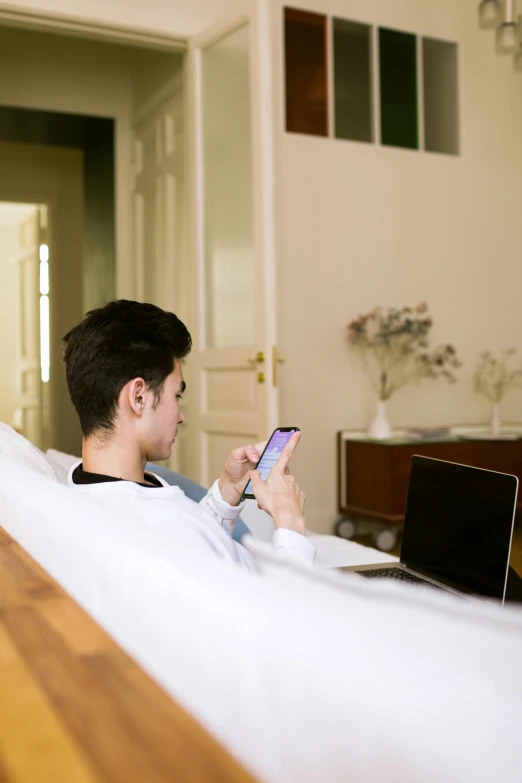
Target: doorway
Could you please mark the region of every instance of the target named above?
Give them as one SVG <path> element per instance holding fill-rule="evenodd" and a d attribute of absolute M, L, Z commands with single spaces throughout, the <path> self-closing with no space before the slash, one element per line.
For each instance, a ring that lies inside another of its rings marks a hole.
<path fill-rule="evenodd" d="M 82 312 L 101 306 L 115 297 L 115 234 L 114 119 L 13 107 L 0 105 L 0 141 L 81 150 L 82 156 L 81 184 L 84 216 L 82 234 Z"/>
<path fill-rule="evenodd" d="M 82 314 L 82 239 L 83 205 L 81 183 L 82 151 L 56 147 L 0 142 L 0 200 L 40 206 L 21 223 L 17 269 L 19 296 L 13 305 L 13 317 L 11 322 L 5 312 L 0 312 L 0 322 L 4 334 L 9 334 L 13 322 L 19 324 L 21 339 L 19 350 L 19 405 L 24 433 L 36 444 L 43 447 L 56 444 L 63 451 L 77 450 L 80 442 L 77 418 L 68 396 L 61 359 L 61 339 L 71 324 L 78 321 Z M 48 386 L 40 387 L 42 374 L 49 377 Z M 42 344 L 41 338 L 48 330 L 49 340 Z M 40 330 L 40 309 L 43 326 Z"/>
<path fill-rule="evenodd" d="M 0 359 L 2 370 L 0 384 L 0 420 L 10 425 L 42 449 L 50 444 L 49 397 L 49 276 L 48 272 L 49 254 L 46 234 L 47 210 L 45 205 L 7 202 L 0 202 L 0 264 L 2 284 L 0 288 L 0 309 L 3 334 L 7 336 L 0 345 Z"/>
<path fill-rule="evenodd" d="M 138 282 L 143 279 L 143 269 L 137 270 L 136 226 L 136 179 L 153 183 L 161 173 L 142 139 L 142 129 L 159 123 L 166 129 L 172 153 L 167 163 L 169 192 L 176 192 L 176 204 L 168 203 L 176 211 L 182 195 L 181 172 L 183 161 L 180 118 L 171 106 L 181 107 L 181 83 L 182 55 L 178 52 L 156 51 L 38 32 L 0 27 L 0 200 L 41 203 L 52 200 L 48 213 L 50 232 L 59 245 L 50 261 L 50 382 L 43 387 L 42 410 L 50 412 L 47 433 L 29 438 L 39 445 L 77 454 L 81 451 L 81 440 L 77 419 L 68 398 L 61 360 L 61 337 L 88 311 L 118 297 L 143 298 L 174 310 L 178 292 L 166 291 L 159 273 L 155 290 L 151 290 L 152 270 L 181 264 L 180 239 L 183 219 L 169 221 L 168 243 L 155 233 L 151 257 L 144 260 L 151 273 L 146 275 L 147 291 Z M 72 221 L 60 218 L 60 210 L 67 208 L 67 199 L 56 197 L 60 187 L 56 175 L 48 188 L 44 182 L 47 175 L 54 178 L 49 166 L 43 177 L 35 177 L 31 166 L 40 154 L 48 158 L 63 152 L 77 157 L 73 168 L 79 166 L 81 214 Z M 157 223 L 155 211 L 146 210 L 141 235 L 151 238 Z M 67 250 L 62 239 L 66 233 L 76 248 Z M 14 166 L 10 145 L 15 146 L 19 169 Z M 138 173 L 136 157 L 139 147 L 143 152 Z M 177 285 L 177 274 L 170 274 L 171 287 Z M 17 426 L 28 432 L 18 413 Z M 32 295 L 40 296 L 37 280 Z M 140 192 L 141 203 L 149 204 Z M 45 395 L 48 391 L 49 401 L 45 408 Z M 13 416 L 7 410 L 2 417 Z"/>

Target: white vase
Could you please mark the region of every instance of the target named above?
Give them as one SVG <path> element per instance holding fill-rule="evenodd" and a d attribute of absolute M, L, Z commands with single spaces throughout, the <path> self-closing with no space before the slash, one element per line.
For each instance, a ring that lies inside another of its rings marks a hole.
<path fill-rule="evenodd" d="M 500 434 L 502 426 L 501 427 L 500 404 L 498 403 L 492 403 L 491 426 L 491 434 L 496 436 Z"/>
<path fill-rule="evenodd" d="M 391 438 L 392 434 L 392 430 L 386 414 L 386 402 L 378 399 L 376 413 L 368 432 L 370 438 L 381 440 L 385 440 Z"/>

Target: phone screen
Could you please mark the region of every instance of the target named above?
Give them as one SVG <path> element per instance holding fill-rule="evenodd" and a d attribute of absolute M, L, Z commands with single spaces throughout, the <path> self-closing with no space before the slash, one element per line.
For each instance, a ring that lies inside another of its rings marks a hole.
<path fill-rule="evenodd" d="M 277 461 L 284 447 L 298 428 L 284 428 L 276 429 L 272 435 L 257 465 L 262 481 L 266 480 L 272 468 Z M 251 480 L 249 481 L 244 491 L 243 496 L 249 495 L 253 496 Z"/>

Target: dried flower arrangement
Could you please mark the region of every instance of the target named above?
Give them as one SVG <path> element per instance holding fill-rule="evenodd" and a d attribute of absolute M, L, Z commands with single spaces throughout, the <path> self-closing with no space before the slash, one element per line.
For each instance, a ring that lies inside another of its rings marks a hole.
<path fill-rule="evenodd" d="M 516 348 L 509 348 L 501 351 L 497 357 L 488 351 L 481 352 L 474 376 L 474 386 L 477 393 L 484 396 L 494 404 L 498 404 L 509 390 L 522 386 L 522 369 L 520 365 L 516 367 L 510 366 L 511 361 L 516 352 Z"/>
<path fill-rule="evenodd" d="M 443 377 L 452 383 L 457 380 L 453 371 L 461 366 L 454 347 L 450 345 L 445 345 L 429 350 L 429 333 L 433 324 L 426 303 L 421 303 L 415 308 L 376 307 L 370 312 L 357 318 L 348 325 L 348 338 L 350 346 L 356 351 L 379 399 L 385 402 L 397 390 L 409 384 L 418 382 L 424 379 Z"/>

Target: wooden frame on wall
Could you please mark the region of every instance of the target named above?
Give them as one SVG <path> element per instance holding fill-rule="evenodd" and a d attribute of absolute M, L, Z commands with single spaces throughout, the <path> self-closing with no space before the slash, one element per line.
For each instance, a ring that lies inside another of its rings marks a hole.
<path fill-rule="evenodd" d="M 286 126 L 288 131 L 328 137 L 329 133 L 327 42 L 327 15 L 311 13 L 291 8 L 284 8 L 285 64 L 285 88 Z"/>
<path fill-rule="evenodd" d="M 381 144 L 385 146 L 455 155 L 460 155 L 458 47 L 456 43 L 424 37 L 417 34 L 292 8 L 283 7 L 285 86 L 285 128 L 287 132 L 334 138 L 341 140 Z"/>

